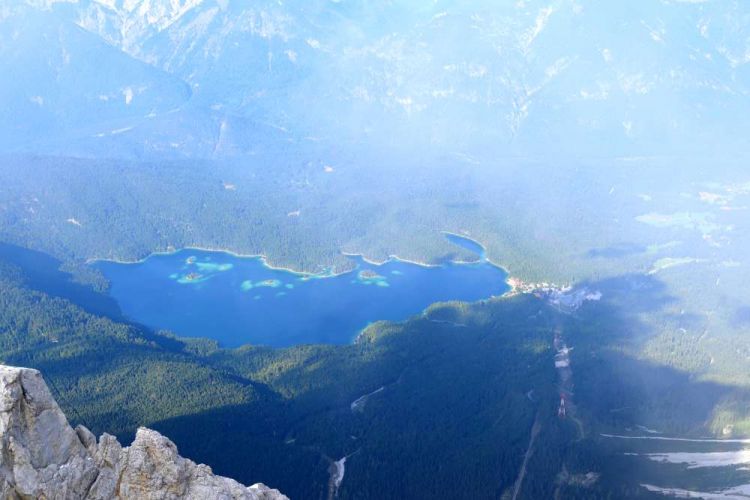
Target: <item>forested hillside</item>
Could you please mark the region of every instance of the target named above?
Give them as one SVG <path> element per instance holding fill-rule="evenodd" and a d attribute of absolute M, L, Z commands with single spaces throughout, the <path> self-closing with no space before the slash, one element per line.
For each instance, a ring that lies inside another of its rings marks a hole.
<path fill-rule="evenodd" d="M 96 432 L 109 431 L 127 438 L 137 425 L 150 425 L 174 439 L 184 455 L 210 464 L 216 471 L 248 482 L 260 477 L 300 498 L 326 496 L 330 462 L 348 455 L 346 479 L 340 494 L 376 497 L 435 495 L 457 484 L 479 498 L 510 489 L 516 477 L 534 419 L 554 420 L 554 373 L 550 333 L 545 324 L 527 325 L 528 314 L 553 314 L 534 299 L 524 298 L 472 305 L 448 304 L 432 308 L 423 315 L 402 324 L 377 323 L 366 330 L 356 344 L 345 346 L 300 346 L 283 350 L 249 346 L 233 350 L 219 349 L 210 341 L 180 339 L 86 312 L 70 300 L 31 288 L 22 268 L 5 263 L 2 268 L 2 362 L 41 369 L 67 413 Z M 433 475 L 436 468 L 442 470 L 439 480 Z"/>
<path fill-rule="evenodd" d="M 643 425 L 674 435 L 705 435 L 707 421 L 720 435 L 722 427 L 732 423 L 735 435 L 745 435 L 745 415 L 736 408 L 750 400 L 743 381 L 712 382 L 710 372 L 697 379 L 695 366 L 658 367 L 641 354 L 644 343 L 656 354 L 673 352 L 667 332 L 676 332 L 691 319 L 672 313 L 674 298 L 660 277 L 636 275 L 585 284 L 603 296 L 569 312 L 545 298 L 524 294 L 470 304 L 439 304 L 403 323 L 376 323 L 365 330 L 355 344 L 343 346 L 303 345 L 280 350 L 255 345 L 227 350 L 208 340 L 179 338 L 126 322 L 107 298 L 58 269 L 53 258 L 7 245 L 2 252 L 0 311 L 1 361 L 41 369 L 67 414 L 98 432 L 114 432 L 127 440 L 137 425 L 149 425 L 172 437 L 186 456 L 210 464 L 216 471 L 249 483 L 260 478 L 298 497 L 314 498 L 327 496 L 331 463 L 346 456 L 346 479 L 339 488 L 341 497 L 371 497 L 436 496 L 454 486 L 480 499 L 513 492 L 525 452 L 530 451 L 519 499 L 563 493 L 576 497 L 642 492 L 640 486 L 611 468 L 621 454 L 603 443 L 600 434 Z M 558 418 L 559 391 L 566 387 L 554 365 L 556 338 L 560 334 L 572 349 L 571 359 L 574 388 L 565 418 Z M 581 479 L 588 473 L 602 474 L 595 483 Z M 691 363 L 691 357 L 679 355 L 679 363 Z"/>

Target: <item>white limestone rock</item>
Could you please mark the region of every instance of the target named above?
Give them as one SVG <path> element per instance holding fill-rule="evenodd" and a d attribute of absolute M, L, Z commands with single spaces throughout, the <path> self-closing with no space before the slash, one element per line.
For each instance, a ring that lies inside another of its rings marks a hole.
<path fill-rule="evenodd" d="M 0 366 L 0 498 L 32 497 L 54 500 L 81 499 L 101 500 L 115 498 L 119 499 L 162 500 L 178 499 L 289 500 L 283 494 L 262 484 L 246 487 L 231 479 L 214 475 L 210 467 L 193 462 L 180 456 L 174 443 L 157 432 L 140 427 L 131 446 L 124 449 L 113 436 L 104 433 L 97 443 L 94 435 L 82 425 L 72 429 L 37 370 Z"/>

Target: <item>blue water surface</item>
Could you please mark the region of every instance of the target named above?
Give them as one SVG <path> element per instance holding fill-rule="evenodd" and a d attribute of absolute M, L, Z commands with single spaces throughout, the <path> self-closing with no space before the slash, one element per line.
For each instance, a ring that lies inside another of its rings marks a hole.
<path fill-rule="evenodd" d="M 420 312 L 434 302 L 453 300 L 473 301 L 504 293 L 508 288 L 505 271 L 484 260 L 469 264 L 447 263 L 438 267 L 426 267 L 394 259 L 381 265 L 370 264 L 358 257 L 352 257 L 357 267 L 354 271 L 336 276 L 312 276 L 269 268 L 261 258 L 235 256 L 221 252 L 184 249 L 171 254 L 156 254 L 134 265 L 100 260 L 95 264 L 111 282 L 110 293 L 127 317 L 155 329 L 168 329 L 181 336 L 214 338 L 223 346 L 232 347 L 250 343 L 277 346 L 316 343 L 342 344 L 351 342 L 364 327 L 375 320 L 402 320 Z"/>

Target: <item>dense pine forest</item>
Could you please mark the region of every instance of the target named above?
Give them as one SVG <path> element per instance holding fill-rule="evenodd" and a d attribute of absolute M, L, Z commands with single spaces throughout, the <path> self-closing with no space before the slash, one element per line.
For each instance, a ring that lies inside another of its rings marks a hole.
<path fill-rule="evenodd" d="M 750 396 L 740 385 L 700 382 L 676 369 L 652 367 L 636 354 L 645 340 L 657 356 L 670 356 L 662 340 L 690 320 L 672 315 L 669 290 L 659 278 L 639 275 L 585 284 L 602 292 L 606 299 L 585 304 L 571 315 L 538 297 L 524 294 L 474 303 L 439 303 L 404 323 L 376 322 L 361 333 L 356 343 L 343 346 L 303 345 L 279 350 L 256 345 L 226 350 L 210 340 L 178 338 L 168 332 L 155 332 L 122 318 L 112 300 L 59 268 L 61 262 L 40 252 L 4 244 L 0 272 L 0 351 L 2 362 L 41 369 L 71 421 L 130 440 L 137 425 L 149 425 L 172 437 L 186 456 L 211 465 L 218 472 L 250 483 L 261 479 L 301 498 L 323 498 L 327 495 L 330 463 L 347 456 L 347 478 L 339 493 L 346 497 L 438 496 L 455 486 L 479 499 L 512 493 L 525 453 L 530 452 L 520 499 L 564 493 L 593 498 L 639 488 L 600 465 L 614 460 L 598 434 L 637 425 L 648 425 L 679 434 L 701 433 L 702 423 L 715 417 L 714 428 L 733 423 L 737 432 L 745 432 L 745 419 L 735 408 Z M 563 332 L 572 350 L 575 386 L 569 418 L 558 417 L 560 381 L 554 362 L 556 332 Z M 606 475 L 594 485 L 580 479 L 593 470 Z M 700 354 L 680 357 L 680 362 L 700 364 Z M 711 413 L 723 405 L 735 412 Z"/>

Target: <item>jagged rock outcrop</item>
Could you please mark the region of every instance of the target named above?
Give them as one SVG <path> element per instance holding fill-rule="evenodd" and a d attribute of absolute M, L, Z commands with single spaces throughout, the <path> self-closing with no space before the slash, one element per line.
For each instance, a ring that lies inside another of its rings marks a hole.
<path fill-rule="evenodd" d="M 72 429 L 37 370 L 0 365 L 0 498 L 92 499 L 137 499 L 141 500 L 198 499 L 288 500 L 286 496 L 261 484 L 246 487 L 231 479 L 214 475 L 209 466 L 197 464 L 180 456 L 174 443 L 154 430 L 139 428 L 132 446 L 123 448 L 113 436 L 105 434 L 97 441 L 94 435 L 83 426 Z"/>

